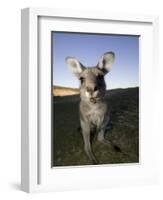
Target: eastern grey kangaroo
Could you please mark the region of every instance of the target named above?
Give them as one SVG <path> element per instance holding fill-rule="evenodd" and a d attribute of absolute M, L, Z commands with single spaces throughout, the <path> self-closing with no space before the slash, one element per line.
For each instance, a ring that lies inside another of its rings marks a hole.
<path fill-rule="evenodd" d="M 98 141 L 107 144 L 112 144 L 110 141 L 106 140 L 104 135 L 109 121 L 109 114 L 108 107 L 107 103 L 104 98 L 105 97 L 106 87 L 104 76 L 111 70 L 113 62 L 114 62 L 115 56 L 114 52 L 106 52 L 100 59 L 98 63 L 95 67 L 91 67 L 87 68 L 82 64 L 74 57 L 67 57 L 66 62 L 72 72 L 81 82 L 80 87 L 80 99 L 81 97 L 80 106 L 80 121 L 84 142 L 84 148 L 87 155 L 92 163 L 93 164 L 97 164 L 98 162 L 91 149 L 91 144 L 90 137 L 92 128 L 93 130 L 95 127 L 98 133 L 97 137 Z"/>

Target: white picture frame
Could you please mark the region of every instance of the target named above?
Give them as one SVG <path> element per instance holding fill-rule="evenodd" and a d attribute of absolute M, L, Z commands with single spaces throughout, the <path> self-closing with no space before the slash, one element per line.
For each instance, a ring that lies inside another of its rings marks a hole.
<path fill-rule="evenodd" d="M 154 107 L 157 96 L 157 79 L 158 57 L 158 16 L 146 16 L 97 12 L 86 12 L 70 10 L 59 10 L 43 8 L 26 8 L 22 10 L 21 33 L 21 53 L 22 79 L 21 83 L 22 101 L 21 151 L 21 186 L 22 190 L 27 192 L 48 191 L 53 191 L 79 189 L 87 189 L 104 188 L 117 186 L 134 185 L 154 184 L 158 183 L 159 178 L 158 169 L 158 147 L 159 139 L 158 135 L 157 118 Z M 51 125 L 50 112 L 51 69 L 50 40 L 50 32 L 51 30 L 84 32 L 83 28 L 89 32 L 97 32 L 97 26 L 100 27 L 100 33 L 125 34 L 132 34 L 141 35 L 140 61 L 140 82 L 141 88 L 140 95 L 141 99 L 140 110 L 140 127 L 141 131 L 140 138 L 140 162 L 136 164 L 132 164 L 78 167 L 55 168 L 55 170 L 51 168 L 50 149 L 50 129 Z M 151 88 L 155 95 L 151 96 Z M 45 68 L 45 65 L 50 67 Z"/>

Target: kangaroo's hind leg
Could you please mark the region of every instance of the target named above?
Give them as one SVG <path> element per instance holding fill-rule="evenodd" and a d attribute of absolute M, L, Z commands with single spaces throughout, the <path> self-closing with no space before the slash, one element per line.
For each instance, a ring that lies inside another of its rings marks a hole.
<path fill-rule="evenodd" d="M 98 132 L 97 138 L 99 142 L 106 144 L 111 144 L 111 142 L 110 141 L 105 139 L 105 129 L 104 128 L 102 129 Z"/>
<path fill-rule="evenodd" d="M 121 151 L 120 147 L 119 147 L 111 141 L 110 141 L 106 139 L 105 138 L 105 129 L 101 129 L 98 133 L 97 140 L 98 138 L 98 141 L 104 144 L 111 145 L 115 151 L 120 152 L 121 152 Z"/>

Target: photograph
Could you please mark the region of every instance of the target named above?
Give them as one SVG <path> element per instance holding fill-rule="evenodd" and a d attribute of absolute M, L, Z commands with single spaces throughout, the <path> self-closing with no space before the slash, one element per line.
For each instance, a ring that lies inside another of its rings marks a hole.
<path fill-rule="evenodd" d="M 56 31 L 52 31 L 51 34 L 51 126 L 51 167 L 83 166 L 90 165 L 99 165 L 139 163 L 140 158 L 139 147 L 140 149 L 139 116 L 139 84 L 140 86 L 139 63 L 140 35 L 129 35 L 105 33 L 68 32 Z"/>

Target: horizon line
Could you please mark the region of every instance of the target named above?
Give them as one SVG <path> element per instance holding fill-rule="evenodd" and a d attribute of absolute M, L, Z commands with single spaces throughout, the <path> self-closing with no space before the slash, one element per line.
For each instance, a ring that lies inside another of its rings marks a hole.
<path fill-rule="evenodd" d="M 110 88 L 106 88 L 107 90 L 110 89 L 123 89 L 132 88 L 139 87 L 139 85 L 135 86 L 131 86 L 125 87 L 116 87 Z M 81 89 L 78 87 L 73 87 L 61 85 L 52 85 L 52 87 L 57 86 L 58 87 L 62 87 L 74 89 Z"/>

